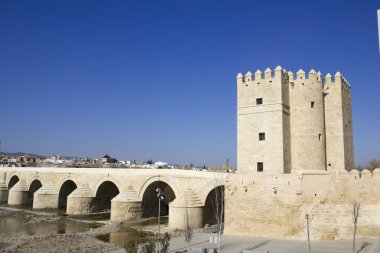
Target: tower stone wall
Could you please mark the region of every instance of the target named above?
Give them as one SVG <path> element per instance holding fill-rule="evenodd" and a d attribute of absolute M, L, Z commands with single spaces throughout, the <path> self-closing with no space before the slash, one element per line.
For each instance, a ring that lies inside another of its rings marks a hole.
<path fill-rule="evenodd" d="M 256 173 L 258 164 L 262 162 L 264 171 L 269 170 L 273 172 L 282 173 L 290 170 L 290 143 L 288 142 L 289 124 L 289 99 L 286 76 L 285 72 L 281 69 L 277 69 L 273 72 L 268 68 L 263 75 L 261 71 L 257 71 L 253 76 L 249 71 L 244 77 L 240 73 L 237 78 L 238 82 L 238 114 L 237 118 L 238 124 L 238 155 L 238 168 L 242 168 L 249 173 Z"/>
<path fill-rule="evenodd" d="M 299 70 L 295 77 L 291 74 L 289 79 L 290 107 L 290 127 L 292 171 L 303 170 L 326 170 L 325 143 L 324 109 L 323 94 L 323 83 L 321 74 L 317 74 L 314 70 L 310 71 L 308 77 L 303 70 Z"/>
<path fill-rule="evenodd" d="M 325 97 L 325 103 L 326 111 L 325 109 L 326 127 L 326 145 L 327 167 L 328 171 L 338 171 L 344 168 L 348 171 L 354 167 L 353 140 L 352 115 L 350 85 L 342 76 L 339 72 L 336 73 L 334 82 L 330 73 L 326 77 L 326 83 L 324 91 Z"/>
<path fill-rule="evenodd" d="M 307 74 L 301 69 L 295 75 L 278 66 L 273 73 L 268 67 L 263 74 L 259 69 L 254 75 L 249 71 L 244 77 L 240 72 L 237 77 L 237 92 L 238 96 L 237 103 L 238 169 L 239 173 L 288 173 L 299 171 L 351 170 L 354 164 L 353 147 L 351 100 L 350 86 L 340 73 L 336 74 L 334 83 L 331 75 L 327 74 L 324 83 L 322 73 L 312 70 Z"/>

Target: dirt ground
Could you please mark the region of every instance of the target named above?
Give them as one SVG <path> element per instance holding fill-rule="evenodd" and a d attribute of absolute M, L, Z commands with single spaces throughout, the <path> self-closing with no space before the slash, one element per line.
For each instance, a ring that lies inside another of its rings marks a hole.
<path fill-rule="evenodd" d="M 98 240 L 96 236 L 116 231 L 120 228 L 120 223 L 109 222 L 102 226 L 91 229 L 85 232 L 60 234 L 43 236 L 35 235 L 17 235 L 10 233 L 9 236 L 6 232 L 7 224 L 0 224 L 0 229 L 2 232 L 0 239 L 0 252 L 40 253 L 49 252 L 111 252 L 109 251 L 120 249 L 121 247 Z M 32 226 L 37 225 L 49 224 L 61 222 L 63 218 L 65 223 L 79 223 L 84 222 L 78 220 L 60 216 L 55 214 L 46 213 L 42 213 L 17 209 L 7 208 L 0 207 L 0 217 L 7 217 L 16 218 L 22 221 L 22 223 L 27 223 Z"/>

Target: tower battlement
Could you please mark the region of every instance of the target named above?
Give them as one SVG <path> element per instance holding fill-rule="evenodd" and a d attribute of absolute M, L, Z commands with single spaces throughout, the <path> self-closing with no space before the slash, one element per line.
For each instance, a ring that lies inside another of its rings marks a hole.
<path fill-rule="evenodd" d="M 238 72 L 237 83 L 238 150 L 238 171 L 243 172 L 256 172 L 287 173 L 304 170 L 351 170 L 353 166 L 353 153 L 351 99 L 351 87 L 348 81 L 338 71 L 333 77 L 329 72 L 324 78 L 320 71 L 311 70 L 307 73 L 300 68 L 295 74 L 278 66 L 272 71 L 269 67 L 263 72 L 259 69 L 253 74 L 249 71 L 244 75 Z"/>
<path fill-rule="evenodd" d="M 259 69 L 253 74 L 249 70 L 244 76 L 242 73 L 238 73 L 236 77 L 238 83 L 243 83 L 256 81 L 269 80 L 273 80 L 274 78 L 278 78 L 282 77 L 286 80 L 292 81 L 297 80 L 315 80 L 323 82 L 325 86 L 329 85 L 340 84 L 346 89 L 350 90 L 351 87 L 348 81 L 344 78 L 340 72 L 338 72 L 333 76 L 329 73 L 324 77 L 320 71 L 317 72 L 313 69 L 310 70 L 307 75 L 303 69 L 299 69 L 295 75 L 292 71 L 287 71 L 280 66 L 277 66 L 273 72 L 269 67 L 263 72 Z"/>

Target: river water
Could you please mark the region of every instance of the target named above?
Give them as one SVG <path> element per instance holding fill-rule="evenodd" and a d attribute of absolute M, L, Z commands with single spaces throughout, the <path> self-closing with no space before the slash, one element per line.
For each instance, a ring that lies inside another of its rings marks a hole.
<path fill-rule="evenodd" d="M 109 219 L 109 213 L 92 214 L 76 216 L 68 216 L 64 215 L 64 210 L 60 209 L 46 209 L 37 211 L 26 206 L 13 206 L 1 205 L 5 208 L 0 208 L 0 236 L 29 236 L 36 235 L 43 236 L 65 234 L 71 234 L 85 232 L 89 230 L 104 225 Z M 157 218 L 149 218 L 145 219 L 140 219 L 136 221 L 125 222 L 118 231 L 98 236 L 97 238 L 102 241 L 123 245 L 129 241 L 153 236 L 153 231 L 157 231 Z M 168 217 L 161 217 L 162 228 L 167 227 L 168 221 Z"/>

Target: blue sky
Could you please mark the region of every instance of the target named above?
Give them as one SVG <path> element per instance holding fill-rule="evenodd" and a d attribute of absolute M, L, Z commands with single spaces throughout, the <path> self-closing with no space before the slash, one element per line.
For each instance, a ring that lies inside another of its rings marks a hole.
<path fill-rule="evenodd" d="M 279 66 L 295 72 L 302 67 L 306 72 L 313 68 L 325 74 L 340 71 L 351 82 L 352 92 L 355 154 L 357 163 L 362 164 L 370 158 L 380 158 L 380 101 L 380 62 L 376 10 L 380 8 L 380 1 L 188 1 L 184 0 L 172 1 L 31 1 L 0 1 L 0 104 L 1 108 L 0 135 L 3 149 L 10 152 L 20 151 L 48 155 L 57 154 L 71 156 L 98 157 L 107 153 L 120 159 L 163 160 L 175 163 L 221 165 L 229 157 L 232 164 L 236 164 L 236 73 Z"/>

